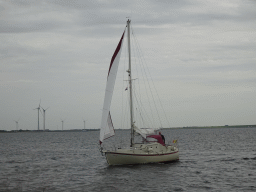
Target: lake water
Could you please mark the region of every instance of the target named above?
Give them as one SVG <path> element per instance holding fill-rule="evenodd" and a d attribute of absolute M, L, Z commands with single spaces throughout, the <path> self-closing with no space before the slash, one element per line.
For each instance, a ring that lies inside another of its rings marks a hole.
<path fill-rule="evenodd" d="M 256 191 L 256 128 L 226 128 L 224 129 L 184 129 L 162 130 L 167 140 L 171 140 L 177 138 L 180 152 L 180 159 L 178 162 L 166 164 L 156 164 L 125 166 L 108 166 L 105 159 L 101 154 L 98 147 L 99 131 L 79 132 L 54 132 L 0 133 L 0 191 L 94 191 L 158 191 L 250 191 Z M 123 138 L 125 143 L 129 135 L 129 131 L 123 131 L 119 130 L 115 132 Z"/>

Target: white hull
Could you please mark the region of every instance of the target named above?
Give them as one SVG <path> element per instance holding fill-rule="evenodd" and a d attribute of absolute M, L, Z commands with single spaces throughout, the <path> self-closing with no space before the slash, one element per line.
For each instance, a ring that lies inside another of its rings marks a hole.
<path fill-rule="evenodd" d="M 175 161 L 179 160 L 179 152 L 177 147 L 171 146 L 162 146 L 161 144 L 157 143 L 154 143 L 150 144 L 135 144 L 135 147 L 128 149 L 119 149 L 115 151 L 105 151 L 105 155 L 108 163 L 110 165 L 116 165 L 135 164 L 140 164 L 168 162 Z"/>

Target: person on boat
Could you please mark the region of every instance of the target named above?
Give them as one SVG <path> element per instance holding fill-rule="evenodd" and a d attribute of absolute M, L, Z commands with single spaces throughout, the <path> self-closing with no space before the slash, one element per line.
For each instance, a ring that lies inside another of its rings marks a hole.
<path fill-rule="evenodd" d="M 165 139 L 164 135 L 160 134 L 162 133 L 160 131 L 159 134 L 162 138 L 164 144 L 165 143 Z"/>

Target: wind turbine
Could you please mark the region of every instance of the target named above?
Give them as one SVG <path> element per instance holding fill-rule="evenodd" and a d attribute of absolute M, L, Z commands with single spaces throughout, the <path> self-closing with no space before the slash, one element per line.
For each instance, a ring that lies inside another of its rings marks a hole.
<path fill-rule="evenodd" d="M 45 109 L 42 107 L 41 107 L 43 110 L 43 117 L 44 119 L 43 128 L 45 132 L 45 112 L 49 107 Z"/>
<path fill-rule="evenodd" d="M 39 113 L 41 100 L 40 98 L 40 102 L 38 108 L 37 108 L 33 109 L 36 110 L 37 109 L 38 111 L 38 132 L 39 130 Z"/>
<path fill-rule="evenodd" d="M 17 121 L 13 120 L 16 122 L 16 130 L 18 130 L 18 124 L 19 118 Z"/>
<path fill-rule="evenodd" d="M 84 130 L 86 128 L 85 124 L 87 120 L 84 120 L 83 118 L 84 126 Z"/>
<path fill-rule="evenodd" d="M 62 132 L 63 130 L 63 126 L 65 118 L 63 121 L 61 118 L 62 126 Z"/>

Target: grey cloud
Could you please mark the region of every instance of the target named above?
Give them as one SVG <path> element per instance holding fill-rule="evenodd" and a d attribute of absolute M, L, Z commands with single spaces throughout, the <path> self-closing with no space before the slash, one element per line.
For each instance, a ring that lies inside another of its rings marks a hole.
<path fill-rule="evenodd" d="M 0 20 L 0 33 L 23 33 L 38 32 L 42 32 L 58 28 L 59 27 L 58 24 L 45 21 L 24 22 L 20 23 L 4 22 L 3 21 L 1 22 Z"/>
<path fill-rule="evenodd" d="M 37 106 L 41 97 L 43 105 L 50 106 L 49 113 L 49 129 L 56 129 L 61 116 L 69 116 L 66 126 L 70 128 L 78 128 L 83 122 L 75 122 L 78 118 L 86 116 L 92 120 L 88 124 L 89 128 L 98 128 L 104 93 L 108 67 L 111 58 L 122 33 L 125 27 L 126 17 L 130 17 L 132 21 L 132 26 L 143 49 L 146 61 L 161 92 L 169 97 L 161 97 L 164 101 L 182 104 L 177 106 L 180 111 L 187 110 L 182 103 L 187 100 L 186 107 L 191 107 L 196 116 L 206 117 L 198 106 L 195 111 L 190 101 L 196 101 L 199 107 L 201 101 L 209 107 L 211 114 L 218 113 L 216 105 L 220 106 L 225 103 L 227 113 L 230 105 L 238 111 L 232 122 L 224 122 L 229 125 L 235 122 L 244 123 L 243 119 L 239 118 L 239 112 L 244 104 L 239 97 L 255 98 L 255 41 L 255 1 L 226 0 L 222 1 L 214 1 L 192 0 L 180 1 L 176 0 L 124 1 L 46 0 L 37 1 L 10 0 L 1 2 L 0 12 L 1 16 L 0 25 L 0 48 L 1 70 L 0 87 L 2 104 L 0 114 L 0 129 L 6 129 L 10 130 L 15 127 L 12 118 L 24 113 L 23 119 L 24 125 L 19 125 L 24 129 L 36 129 L 36 112 L 31 109 Z M 198 122 L 188 120 L 182 121 L 177 114 L 177 123 L 171 126 L 191 126 L 200 124 L 209 125 L 207 121 Z M 171 106 L 169 116 L 176 114 Z M 254 111 L 255 105 L 247 106 Z M 231 96 L 234 103 L 227 102 Z M 251 118 L 249 123 L 253 123 L 255 118 Z M 231 105 L 236 102 L 240 107 Z M 212 98 L 216 102 L 211 104 Z"/>

